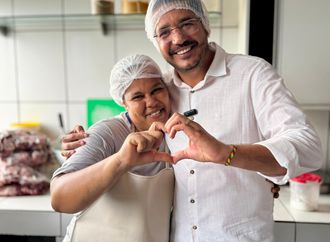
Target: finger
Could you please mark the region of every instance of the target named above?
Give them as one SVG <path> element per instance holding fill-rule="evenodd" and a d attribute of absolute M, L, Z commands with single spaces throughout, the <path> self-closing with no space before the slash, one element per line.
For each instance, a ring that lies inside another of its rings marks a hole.
<path fill-rule="evenodd" d="M 155 152 L 154 155 L 154 161 L 162 161 L 167 162 L 173 164 L 174 164 L 173 157 L 169 154 L 166 152 Z"/>
<path fill-rule="evenodd" d="M 83 140 L 79 140 L 77 141 L 76 141 L 68 143 L 62 143 L 61 146 L 61 150 L 64 151 L 68 151 L 76 149 L 84 145 L 85 144 L 87 143 Z"/>
<path fill-rule="evenodd" d="M 75 150 L 71 150 L 69 151 L 61 151 L 61 155 L 67 159 L 71 157 L 75 152 Z"/>
<path fill-rule="evenodd" d="M 271 192 L 274 193 L 278 193 L 280 191 L 280 187 L 279 186 L 275 186 L 271 188 Z"/>
<path fill-rule="evenodd" d="M 89 136 L 87 135 L 89 134 L 83 133 L 71 133 L 64 135 L 61 140 L 62 142 L 67 143 L 83 139 Z"/>
<path fill-rule="evenodd" d="M 173 155 L 172 154 L 173 159 L 173 163 L 175 164 L 179 161 L 183 159 L 185 159 L 189 158 L 186 152 L 184 151 L 186 150 L 181 150 L 177 152 Z"/>
<path fill-rule="evenodd" d="M 152 150 L 152 146 L 153 147 L 155 142 L 157 142 L 157 139 L 153 136 L 145 132 L 139 132 L 141 133 L 137 133 L 134 135 L 130 136 L 130 143 L 135 146 L 136 146 L 136 151 L 139 152 L 144 152 Z"/>
<path fill-rule="evenodd" d="M 273 196 L 275 199 L 279 198 L 279 193 L 277 192 L 278 193 L 274 193 Z"/>
<path fill-rule="evenodd" d="M 166 131 L 165 126 L 165 124 L 161 122 L 153 122 L 149 129 L 149 131 L 160 131 L 164 132 Z"/>
<path fill-rule="evenodd" d="M 69 133 L 85 133 L 85 131 L 83 127 L 84 126 L 78 125 L 74 127 L 74 129 Z"/>

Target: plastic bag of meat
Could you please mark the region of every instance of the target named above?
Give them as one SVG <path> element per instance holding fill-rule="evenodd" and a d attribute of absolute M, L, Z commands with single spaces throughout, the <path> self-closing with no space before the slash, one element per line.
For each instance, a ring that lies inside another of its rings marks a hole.
<path fill-rule="evenodd" d="M 12 196 L 31 195 L 39 195 L 43 194 L 47 192 L 49 188 L 49 184 L 47 183 L 38 183 L 40 184 L 25 185 L 21 185 L 17 184 L 7 185 L 0 187 L 0 196 Z"/>
<path fill-rule="evenodd" d="M 2 161 L 8 164 L 9 165 L 22 164 L 34 167 L 41 165 L 45 163 L 49 160 L 50 152 L 49 150 L 34 150 L 32 151 L 20 151 L 12 153 L 11 155 L 3 158 L 0 157 L 0 161 Z"/>
<path fill-rule="evenodd" d="M 11 130 L 0 133 L 0 157 L 3 158 L 10 156 L 13 152 L 22 151 L 41 150 L 45 150 L 49 149 L 49 141 L 46 135 L 27 130 L 21 130 Z"/>
<path fill-rule="evenodd" d="M 9 165 L 3 162 L 0 162 L 0 188 L 1 190 L 0 195 L 6 196 L 29 195 L 39 195 L 45 193 L 49 188 L 49 179 L 45 175 L 30 167 L 22 164 L 13 165 Z"/>

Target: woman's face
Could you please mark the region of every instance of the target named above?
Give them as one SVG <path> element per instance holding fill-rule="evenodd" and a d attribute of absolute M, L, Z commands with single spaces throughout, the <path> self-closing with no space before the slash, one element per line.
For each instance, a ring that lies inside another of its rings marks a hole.
<path fill-rule="evenodd" d="M 144 79 L 137 79 L 133 81 L 126 91 L 124 95 L 124 103 L 125 107 L 128 112 L 131 119 L 138 131 L 147 130 L 153 122 L 158 121 L 165 123 L 169 117 L 171 104 L 168 90 L 162 80 L 158 78 L 146 78 Z"/>

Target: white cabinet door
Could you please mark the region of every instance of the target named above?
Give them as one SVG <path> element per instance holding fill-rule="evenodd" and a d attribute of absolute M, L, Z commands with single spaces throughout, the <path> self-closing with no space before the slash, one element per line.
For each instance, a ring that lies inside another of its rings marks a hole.
<path fill-rule="evenodd" d="M 320 242 L 329 242 L 330 240 L 330 224 L 315 224 L 301 223 L 297 223 L 296 232 L 296 242 L 313 242 L 311 241 Z"/>
<path fill-rule="evenodd" d="M 274 242 L 295 242 L 295 223 L 287 222 L 276 222 L 274 228 Z"/>

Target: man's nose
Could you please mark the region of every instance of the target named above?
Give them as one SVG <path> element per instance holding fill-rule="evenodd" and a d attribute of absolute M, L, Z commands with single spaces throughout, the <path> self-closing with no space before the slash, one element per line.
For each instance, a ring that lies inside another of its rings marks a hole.
<path fill-rule="evenodd" d="M 171 38 L 173 44 L 181 44 L 185 41 L 186 37 L 185 33 L 179 28 L 174 28 L 176 29 L 172 29 L 170 38 Z"/>

